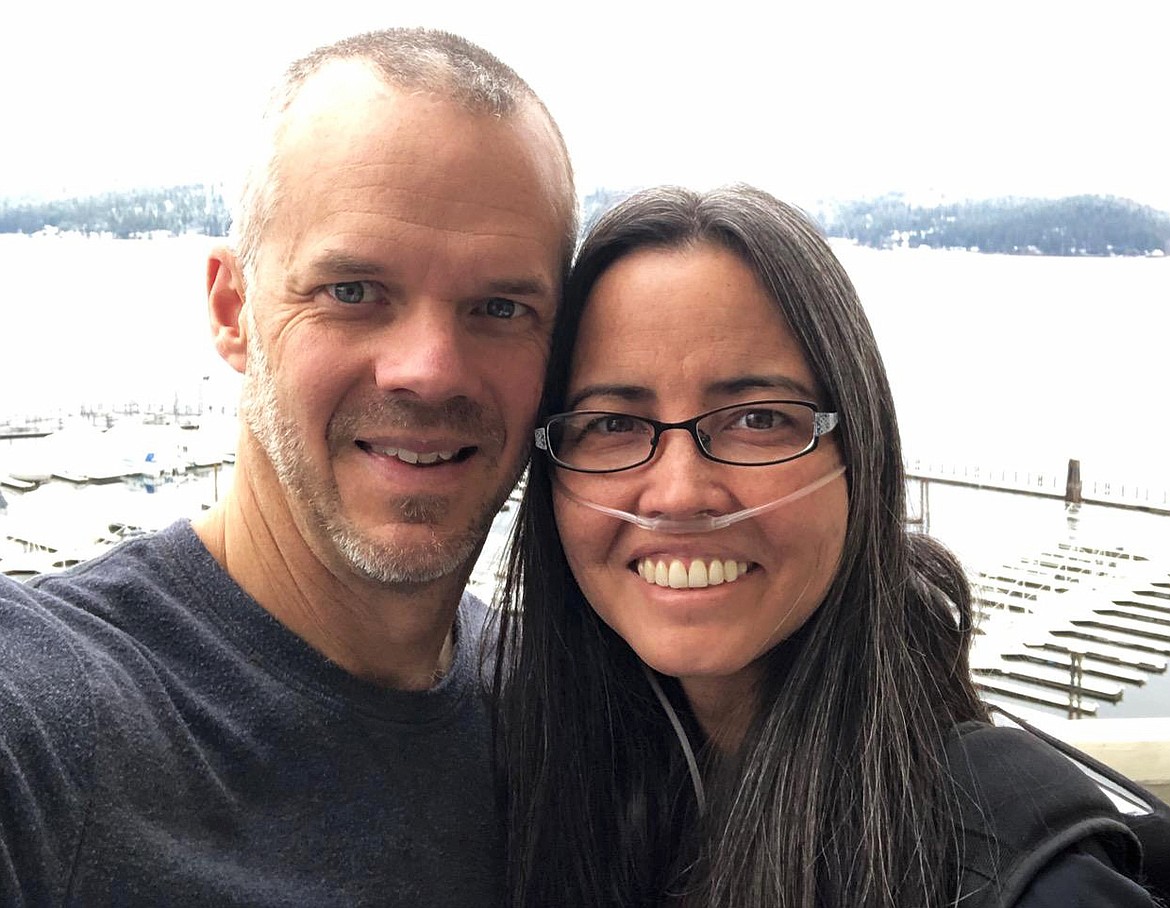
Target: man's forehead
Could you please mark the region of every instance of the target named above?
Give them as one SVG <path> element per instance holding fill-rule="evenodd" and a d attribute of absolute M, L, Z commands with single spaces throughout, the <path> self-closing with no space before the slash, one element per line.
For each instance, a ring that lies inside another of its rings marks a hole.
<path fill-rule="evenodd" d="M 567 172 L 568 166 L 551 119 L 535 99 L 525 97 L 512 112 L 502 116 L 473 106 L 463 100 L 440 90 L 401 87 L 388 81 L 369 64 L 360 60 L 339 60 L 326 63 L 305 81 L 285 111 L 277 140 L 284 154 L 302 145 L 339 144 L 356 136 L 386 137 L 403 132 L 415 132 L 426 145 L 441 145 L 446 137 L 436 133 L 435 124 L 440 122 L 446 130 L 465 128 L 481 133 L 499 130 L 516 136 L 532 149 L 533 158 L 551 160 L 559 170 Z"/>
<path fill-rule="evenodd" d="M 342 121 L 353 106 L 382 101 L 392 102 L 403 93 L 381 78 L 368 63 L 360 60 L 336 60 L 325 63 L 301 84 L 283 112 L 282 134 L 285 141 L 293 141 L 304 132 L 314 132 L 322 126 L 324 121 Z"/>
<path fill-rule="evenodd" d="M 307 79 L 286 109 L 277 137 L 272 214 L 276 221 L 299 220 L 309 213 L 299 209 L 311 199 L 317 215 L 329 208 L 360 210 L 370 203 L 408 188 L 413 178 L 431 179 L 435 205 L 452 196 L 470 202 L 512 179 L 506 198 L 496 200 L 503 206 L 529 212 L 543 210 L 549 229 L 560 235 L 560 245 L 565 246 L 574 221 L 576 203 L 569 162 L 555 126 L 539 101 L 529 95 L 505 117 L 472 108 L 464 99 L 392 85 L 371 64 L 360 60 L 329 61 Z M 335 190 L 335 175 L 361 171 L 370 191 L 355 199 Z"/>

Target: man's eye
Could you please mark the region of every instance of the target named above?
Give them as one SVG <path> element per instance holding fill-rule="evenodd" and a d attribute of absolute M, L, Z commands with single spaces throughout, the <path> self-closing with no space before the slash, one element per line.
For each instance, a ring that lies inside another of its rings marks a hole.
<path fill-rule="evenodd" d="M 516 301 L 504 298 L 495 297 L 486 300 L 483 306 L 484 313 L 492 318 L 504 320 L 518 318 L 523 312 L 525 307 Z"/>
<path fill-rule="evenodd" d="M 340 303 L 349 304 L 357 304 L 374 301 L 378 295 L 374 285 L 367 281 L 347 281 L 328 285 L 326 289 L 329 294 Z"/>

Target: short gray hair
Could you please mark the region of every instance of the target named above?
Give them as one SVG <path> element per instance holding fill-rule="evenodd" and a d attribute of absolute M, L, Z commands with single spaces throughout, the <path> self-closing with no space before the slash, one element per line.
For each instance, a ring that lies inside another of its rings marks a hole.
<path fill-rule="evenodd" d="M 356 35 L 319 48 L 292 63 L 271 92 L 262 120 L 259 140 L 248 163 L 233 214 L 232 240 L 244 272 L 246 284 L 250 284 L 262 238 L 280 199 L 280 143 L 288 111 L 307 81 L 329 63 L 348 60 L 365 62 L 391 87 L 424 92 L 455 102 L 470 112 L 505 118 L 531 104 L 545 117 L 562 156 L 566 180 L 566 196 L 559 204 L 566 222 L 563 257 L 566 268 L 576 241 L 577 210 L 570 159 L 562 135 L 542 101 L 515 71 L 484 49 L 459 36 L 447 32 L 420 28 L 393 28 Z"/>

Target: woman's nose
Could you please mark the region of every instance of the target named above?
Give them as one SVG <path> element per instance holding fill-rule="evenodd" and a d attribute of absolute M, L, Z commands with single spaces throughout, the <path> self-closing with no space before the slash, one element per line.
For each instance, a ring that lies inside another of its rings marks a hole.
<path fill-rule="evenodd" d="M 661 516 L 679 519 L 710 513 L 723 513 L 733 504 L 718 481 L 718 471 L 727 468 L 704 457 L 700 451 L 695 438 L 683 429 L 665 430 L 660 437 L 654 458 L 646 465 L 638 511 L 645 516 Z"/>

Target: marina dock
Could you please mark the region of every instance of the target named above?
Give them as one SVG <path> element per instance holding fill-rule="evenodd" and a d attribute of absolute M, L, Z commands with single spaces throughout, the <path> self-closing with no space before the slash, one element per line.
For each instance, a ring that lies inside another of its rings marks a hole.
<path fill-rule="evenodd" d="M 1072 718 L 1097 714 L 1101 703 L 1118 703 L 1129 690 L 1165 674 L 1170 654 L 1170 552 L 1163 550 L 1146 553 L 1105 547 L 1085 541 L 1059 540 L 1013 563 L 974 570 L 970 577 L 979 618 L 978 633 L 971 660 L 977 687 L 1010 709 L 1020 702 L 1062 711 Z"/>

